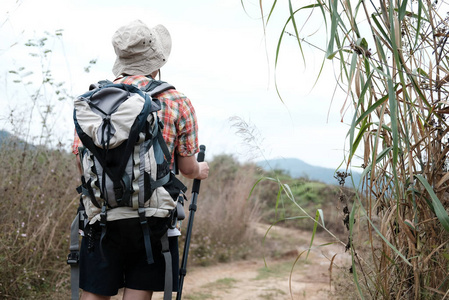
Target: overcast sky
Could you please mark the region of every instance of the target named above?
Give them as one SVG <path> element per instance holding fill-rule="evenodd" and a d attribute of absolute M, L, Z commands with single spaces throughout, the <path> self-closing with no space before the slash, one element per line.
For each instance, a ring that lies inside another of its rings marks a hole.
<path fill-rule="evenodd" d="M 111 43 L 111 37 L 117 28 L 135 19 L 141 19 L 150 27 L 160 24 L 165 25 L 171 33 L 173 44 L 170 60 L 162 69 L 162 79 L 169 82 L 191 99 L 197 113 L 200 129 L 200 143 L 206 145 L 208 154 L 212 156 L 224 153 L 233 154 L 241 160 L 280 158 L 298 158 L 314 165 L 336 168 L 342 161 L 347 125 L 341 122 L 342 117 L 340 111 L 345 99 L 341 94 L 331 102 L 335 81 L 331 63 L 327 61 L 325 70 L 317 85 L 312 90 L 323 56 L 320 51 L 305 45 L 306 61 L 304 65 L 296 40 L 287 35 L 281 49 L 281 55 L 276 72 L 274 68 L 275 52 L 279 35 L 287 18 L 288 8 L 279 6 L 264 35 L 257 0 L 244 1 L 246 12 L 238 0 L 197 0 L 143 1 L 33 0 L 2 0 L 0 11 L 0 76 L 1 94 L 0 129 L 11 129 L 6 117 L 11 109 L 26 110 L 31 100 L 15 90 L 19 85 L 11 83 L 9 70 L 24 66 L 30 69 L 39 66 L 28 55 L 29 48 L 22 46 L 30 38 L 43 36 L 43 31 L 54 32 L 59 29 L 63 30 L 62 40 L 55 43 L 51 62 L 55 80 L 64 82 L 73 95 L 82 94 L 91 83 L 103 79 L 114 79 L 111 71 L 115 56 Z M 57 125 L 55 129 L 65 143 L 69 144 L 73 134 L 72 107 L 71 100 L 57 104 Z M 248 144 L 232 125 L 233 116 L 247 122 L 257 144 Z M 96 59 L 97 63 L 88 74 L 83 71 L 91 59 Z M 275 75 L 284 102 L 277 97 L 275 85 Z M 314 38 L 325 39 L 325 34 Z M 344 121 L 351 117 L 349 112 Z"/>

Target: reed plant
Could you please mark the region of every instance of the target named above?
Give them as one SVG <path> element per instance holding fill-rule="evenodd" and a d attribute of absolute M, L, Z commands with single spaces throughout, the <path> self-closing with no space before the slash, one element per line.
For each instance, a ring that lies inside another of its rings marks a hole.
<path fill-rule="evenodd" d="M 349 145 L 344 162 L 350 173 L 351 167 L 362 167 L 363 182 L 357 187 L 356 197 L 344 200 L 348 234 L 347 248 L 353 256 L 352 276 L 360 298 L 372 299 L 449 299 L 449 270 L 448 161 L 448 127 L 447 123 L 449 82 L 448 40 L 449 34 L 448 5 L 443 1 L 386 1 L 317 0 L 305 5 L 288 0 L 288 16 L 277 44 L 276 63 L 286 37 L 295 39 L 299 48 L 298 55 L 304 55 L 303 47 L 308 44 L 323 51 L 323 65 L 328 59 L 334 63 L 336 75 L 335 86 L 344 92 L 345 104 L 341 111 L 354 111 L 349 122 L 347 141 Z M 279 11 L 278 1 L 271 1 L 264 19 L 264 26 L 269 26 L 271 20 Z M 308 20 L 322 20 L 323 28 L 312 28 L 323 35 L 314 40 L 304 32 L 316 23 Z"/>

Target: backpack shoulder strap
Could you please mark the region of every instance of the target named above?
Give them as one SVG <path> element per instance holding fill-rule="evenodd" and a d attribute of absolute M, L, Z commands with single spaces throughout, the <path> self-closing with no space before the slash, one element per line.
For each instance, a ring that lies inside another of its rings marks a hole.
<path fill-rule="evenodd" d="M 150 81 L 147 85 L 140 89 L 154 99 L 152 100 L 157 102 L 160 110 L 161 105 L 159 100 L 152 97 L 170 89 L 174 89 L 176 88 L 172 85 L 166 82 L 158 80 L 150 79 Z M 171 160 L 171 155 L 169 150 L 163 138 L 162 133 L 163 126 L 162 122 L 159 121 L 159 125 L 160 129 L 157 136 L 159 143 L 164 154 L 166 158 L 169 163 Z"/>
<path fill-rule="evenodd" d="M 141 88 L 142 90 L 143 91 L 147 93 L 152 97 L 167 90 L 171 89 L 175 89 L 176 88 L 172 85 L 168 83 L 163 81 L 157 80 L 152 79 L 145 87 Z"/>
<path fill-rule="evenodd" d="M 96 89 L 100 87 L 102 87 L 109 84 L 113 84 L 113 82 L 109 80 L 106 79 L 106 80 L 97 81 L 99 82 L 95 84 L 90 84 L 89 89 L 89 91 Z"/>

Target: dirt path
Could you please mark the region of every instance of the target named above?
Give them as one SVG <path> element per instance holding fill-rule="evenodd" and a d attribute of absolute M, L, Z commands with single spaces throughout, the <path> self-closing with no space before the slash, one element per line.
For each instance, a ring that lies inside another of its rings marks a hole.
<path fill-rule="evenodd" d="M 266 258 L 268 268 L 265 268 L 263 259 L 258 258 L 206 267 L 188 267 L 188 273 L 184 280 L 183 299 L 190 300 L 224 299 L 241 300 L 270 299 L 305 299 L 312 300 L 330 299 L 329 293 L 332 289 L 329 267 L 333 256 L 337 254 L 333 261 L 333 269 L 349 266 L 349 258 L 341 244 L 334 244 L 312 248 L 307 260 L 305 251 L 309 246 L 311 233 L 278 227 L 271 229 L 268 235 L 268 239 L 274 239 L 284 251 L 279 253 L 278 258 Z M 330 240 L 317 235 L 314 240 L 314 246 L 327 244 Z M 256 230 L 263 236 L 269 227 L 265 225 L 257 224 Z M 162 293 L 154 294 L 153 299 L 162 300 Z M 292 246 L 292 240 L 297 242 L 293 248 L 289 246 L 285 247 L 287 239 Z M 292 268 L 299 253 L 301 255 L 292 272 Z"/>

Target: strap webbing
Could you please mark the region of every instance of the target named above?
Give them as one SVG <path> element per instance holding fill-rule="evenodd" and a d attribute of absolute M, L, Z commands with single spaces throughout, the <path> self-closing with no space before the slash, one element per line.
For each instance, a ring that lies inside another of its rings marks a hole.
<path fill-rule="evenodd" d="M 101 233 L 99 245 L 102 259 L 105 259 L 105 257 L 102 245 L 107 232 L 107 216 L 106 203 L 104 203 L 100 214 L 100 221 Z"/>
<path fill-rule="evenodd" d="M 173 284 L 172 263 L 172 259 L 169 247 L 168 233 L 166 231 L 165 234 L 161 237 L 162 251 L 165 261 L 165 277 L 164 296 L 164 300 L 171 300 L 172 298 Z"/>
<path fill-rule="evenodd" d="M 154 260 L 151 245 L 150 233 L 150 229 L 145 214 L 145 209 L 141 206 L 138 210 L 139 217 L 143 232 L 145 248 L 146 251 L 147 261 L 148 264 L 153 264 Z"/>
<path fill-rule="evenodd" d="M 92 140 L 87 134 L 83 132 L 79 124 L 75 124 L 75 127 L 79 137 L 84 146 L 89 149 L 92 153 L 98 160 L 100 164 L 108 175 L 113 181 L 117 177 L 107 168 L 104 167 L 107 165 L 103 157 L 98 151 L 96 146 Z"/>
<path fill-rule="evenodd" d="M 71 300 L 79 300 L 79 226 L 80 212 L 78 212 L 75 217 L 71 225 L 70 242 L 70 253 L 67 262 L 71 267 Z"/>
<path fill-rule="evenodd" d="M 151 188 L 154 189 L 155 189 L 164 185 L 168 183 L 170 179 L 171 175 L 169 172 L 168 174 L 167 174 L 161 178 L 157 180 L 154 180 L 150 179 Z"/>
<path fill-rule="evenodd" d="M 149 82 L 145 87 L 141 88 L 142 91 L 149 93 L 151 97 L 158 94 L 168 90 L 170 89 L 174 89 L 176 88 L 172 85 L 166 82 L 158 80 L 155 80 L 151 78 Z"/>
<path fill-rule="evenodd" d="M 162 150 L 167 161 L 167 162 L 171 163 L 171 155 L 167 145 L 163 137 L 162 132 L 162 126 L 160 130 L 159 129 L 157 135 L 158 141 L 160 145 L 161 149 Z"/>
<path fill-rule="evenodd" d="M 90 198 L 91 202 L 98 208 L 102 208 L 101 207 L 96 198 L 93 190 L 91 184 L 92 179 L 88 179 L 90 180 L 87 182 L 85 181 L 84 176 L 81 177 L 82 183 L 81 187 L 80 185 L 81 194 L 82 194 Z"/>

